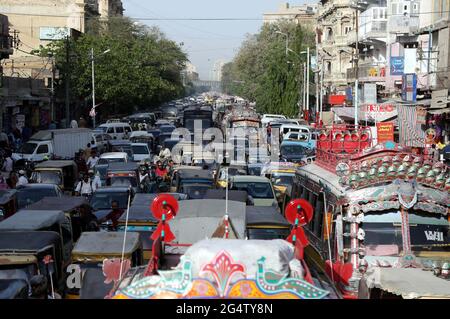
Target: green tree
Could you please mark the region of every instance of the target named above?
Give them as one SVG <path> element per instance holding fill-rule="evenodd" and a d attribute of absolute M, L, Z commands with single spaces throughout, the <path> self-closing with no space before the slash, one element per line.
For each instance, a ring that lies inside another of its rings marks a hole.
<path fill-rule="evenodd" d="M 238 95 L 255 102 L 259 112 L 278 113 L 293 116 L 298 115 L 298 105 L 303 78 L 303 64 L 306 60 L 306 56 L 299 53 L 314 45 L 314 33 L 298 24 L 286 22 L 280 22 L 276 24 L 267 24 L 263 26 L 258 34 L 249 36 L 243 43 L 239 52 L 231 63 L 226 64 L 223 69 L 223 86 L 228 94 Z M 289 51 L 286 53 L 286 37 L 278 32 L 289 34 Z"/>
<path fill-rule="evenodd" d="M 93 47 L 95 59 L 96 103 L 101 104 L 97 111 L 103 116 L 130 113 L 135 110 L 141 110 L 155 107 L 169 100 L 183 96 L 185 92 L 182 81 L 181 74 L 188 59 L 178 44 L 168 39 L 155 27 L 151 28 L 139 25 L 126 18 L 116 18 L 102 22 L 95 20 L 89 25 L 88 32 L 75 39 L 67 39 L 55 42 L 40 50 L 41 54 L 46 55 L 51 52 L 55 57 L 57 66 L 63 79 L 57 84 L 58 95 L 64 99 L 65 81 L 69 81 L 71 90 L 71 101 L 75 102 L 83 108 L 82 113 L 87 113 L 90 108 L 89 102 L 92 97 L 91 64 L 90 52 Z M 99 55 L 109 48 L 109 54 Z"/>

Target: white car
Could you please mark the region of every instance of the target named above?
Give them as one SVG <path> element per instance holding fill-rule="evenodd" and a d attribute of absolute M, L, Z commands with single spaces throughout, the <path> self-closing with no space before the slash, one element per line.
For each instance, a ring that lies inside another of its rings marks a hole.
<path fill-rule="evenodd" d="M 270 122 L 279 119 L 286 119 L 286 116 L 282 115 L 270 114 L 264 114 L 261 120 L 261 122 L 263 126 L 267 126 Z"/>
<path fill-rule="evenodd" d="M 125 152 L 112 152 L 108 153 L 105 153 L 101 154 L 100 159 L 104 159 L 108 160 L 108 163 L 118 162 L 127 163 L 129 160 L 128 154 Z"/>
<path fill-rule="evenodd" d="M 133 154 L 133 161 L 135 162 L 139 162 L 143 160 L 150 159 L 151 159 L 151 153 L 149 149 L 148 144 L 144 143 L 132 143 L 131 146 L 132 146 Z"/>

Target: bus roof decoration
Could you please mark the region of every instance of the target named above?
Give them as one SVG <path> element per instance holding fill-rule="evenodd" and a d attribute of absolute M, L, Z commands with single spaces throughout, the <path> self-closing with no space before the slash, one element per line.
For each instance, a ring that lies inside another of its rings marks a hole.
<path fill-rule="evenodd" d="M 154 242 L 160 237 L 161 241 L 167 243 L 172 241 L 176 238 L 170 229 L 168 222 L 175 217 L 178 211 L 179 207 L 177 200 L 172 196 L 168 194 L 163 194 L 157 196 L 153 201 L 150 207 L 151 212 L 156 219 L 160 221 L 154 233 L 152 234 L 151 238 Z"/>
<path fill-rule="evenodd" d="M 411 149 L 403 147 L 393 142 L 388 142 L 369 147 L 371 143 L 370 131 L 363 127 L 353 131 L 354 135 L 364 136 L 364 142 L 360 139 L 356 142 L 344 136 L 343 141 L 330 140 L 334 137 L 341 139 L 341 132 L 344 128 L 335 126 L 322 131 L 319 137 L 316 160 L 316 164 L 340 177 L 339 181 L 342 186 L 357 189 L 369 186 L 391 182 L 397 180 L 411 181 L 415 180 L 419 183 L 431 188 L 443 191 L 449 188 L 447 181 L 450 176 L 450 170 L 441 162 L 435 162 L 430 158 L 425 158 L 419 155 L 412 154 Z M 346 151 L 345 142 L 354 143 L 352 147 L 356 150 L 354 154 Z"/>

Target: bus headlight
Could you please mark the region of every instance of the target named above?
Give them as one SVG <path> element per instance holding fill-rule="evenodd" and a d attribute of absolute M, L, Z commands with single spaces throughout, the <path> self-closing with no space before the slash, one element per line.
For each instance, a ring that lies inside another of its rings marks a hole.
<path fill-rule="evenodd" d="M 0 218 L 3 218 L 4 216 L 4 211 L 1 207 L 0 209 Z"/>

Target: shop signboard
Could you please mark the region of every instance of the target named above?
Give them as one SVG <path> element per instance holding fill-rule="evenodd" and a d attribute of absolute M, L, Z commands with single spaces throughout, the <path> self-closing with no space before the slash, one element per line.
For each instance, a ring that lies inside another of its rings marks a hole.
<path fill-rule="evenodd" d="M 391 57 L 390 58 L 391 70 L 390 74 L 396 76 L 400 75 L 403 75 L 404 71 L 404 57 L 400 56 L 393 56 Z"/>
<path fill-rule="evenodd" d="M 386 122 L 384 123 L 377 123 L 377 134 L 378 144 L 385 143 L 385 142 L 394 141 L 394 123 L 392 122 Z"/>

